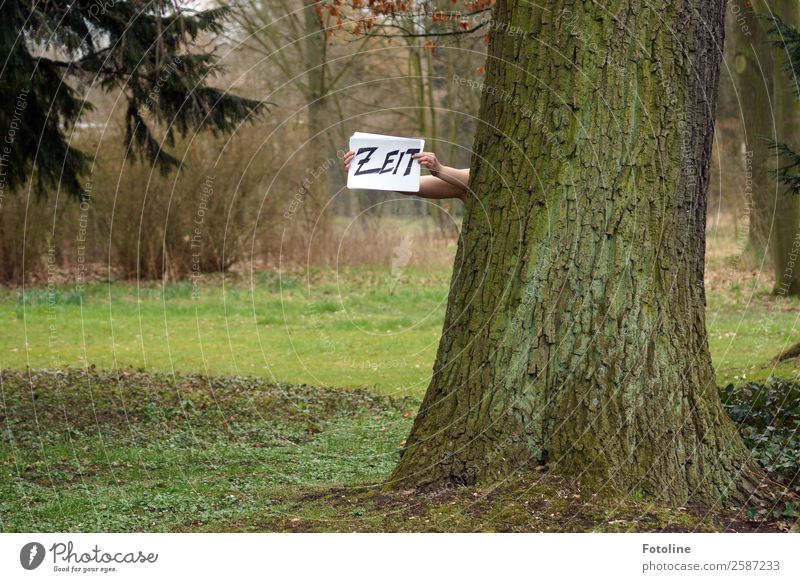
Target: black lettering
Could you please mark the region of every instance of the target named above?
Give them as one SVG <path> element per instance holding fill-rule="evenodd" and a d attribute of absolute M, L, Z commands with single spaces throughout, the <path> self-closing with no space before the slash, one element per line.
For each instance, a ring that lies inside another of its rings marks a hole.
<path fill-rule="evenodd" d="M 403 175 L 405 176 L 410 174 L 411 169 L 413 161 L 413 155 L 420 152 L 420 149 L 416 149 L 412 148 L 406 151 L 407 154 L 409 154 L 409 162 L 404 174 Z"/>
<path fill-rule="evenodd" d="M 368 170 L 362 170 L 361 167 L 370 161 L 371 157 L 378 148 L 376 147 L 365 147 L 359 149 L 356 154 L 356 159 L 364 152 L 369 152 L 363 159 L 358 162 L 356 170 L 354 174 L 356 176 L 380 172 L 380 168 L 375 168 Z"/>
<path fill-rule="evenodd" d="M 387 153 L 385 159 L 384 163 L 379 173 L 383 173 L 392 172 L 391 167 L 390 169 L 386 169 L 393 160 L 394 156 L 400 151 L 398 150 L 394 150 Z"/>
<path fill-rule="evenodd" d="M 402 160 L 405 155 L 405 152 L 400 152 L 400 156 L 399 156 L 397 164 L 392 173 L 395 175 L 400 167 Z"/>

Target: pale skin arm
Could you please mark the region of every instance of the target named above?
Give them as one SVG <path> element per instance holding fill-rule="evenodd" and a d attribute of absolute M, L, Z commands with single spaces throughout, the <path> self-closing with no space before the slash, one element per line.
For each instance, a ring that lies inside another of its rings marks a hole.
<path fill-rule="evenodd" d="M 461 189 L 466 193 L 468 187 L 469 173 L 469 169 L 458 169 L 443 165 L 438 160 L 435 153 L 431 152 L 422 152 L 412 156 L 412 158 L 417 159 L 420 165 L 428 169 L 432 175 Z"/>
<path fill-rule="evenodd" d="M 412 192 L 398 191 L 405 195 L 413 195 L 430 199 L 451 199 L 456 198 L 464 201 L 466 200 L 469 169 L 457 169 L 441 165 L 432 152 L 422 152 L 411 157 L 418 160 L 420 164 L 431 172 L 432 176 L 421 176 L 419 192 Z M 350 164 L 356 152 L 348 150 L 343 159 L 346 171 L 349 171 Z"/>

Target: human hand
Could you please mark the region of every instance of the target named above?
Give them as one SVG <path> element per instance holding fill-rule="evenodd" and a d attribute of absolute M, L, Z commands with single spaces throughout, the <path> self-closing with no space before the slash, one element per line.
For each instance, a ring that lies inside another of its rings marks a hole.
<path fill-rule="evenodd" d="M 438 160 L 435 153 L 431 152 L 422 152 L 413 155 L 412 158 L 418 161 L 420 165 L 428 169 L 432 175 L 436 176 L 441 170 L 442 166 Z"/>
<path fill-rule="evenodd" d="M 350 165 L 355 155 L 355 151 L 349 150 L 345 155 L 343 159 L 343 161 L 345 166 L 346 172 L 349 172 Z"/>

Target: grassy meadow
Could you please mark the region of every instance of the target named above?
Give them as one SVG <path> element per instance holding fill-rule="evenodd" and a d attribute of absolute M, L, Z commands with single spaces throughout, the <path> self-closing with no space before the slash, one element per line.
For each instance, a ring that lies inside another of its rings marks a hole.
<path fill-rule="evenodd" d="M 228 276 L 202 282 L 198 297 L 193 298 L 193 283 L 142 284 L 120 283 L 88 285 L 82 297 L 64 286 L 51 293 L 46 289 L 2 292 L 0 303 L 5 331 L 0 340 L 1 368 L 50 368 L 95 366 L 104 369 L 138 368 L 168 372 L 200 372 L 211 375 L 257 376 L 277 381 L 348 387 L 370 386 L 384 393 L 420 394 L 425 388 L 440 333 L 449 275 L 445 268 L 433 270 L 409 269 L 402 284 L 393 285 L 391 275 L 378 269 L 354 268 L 333 273 L 259 274 L 252 282 Z"/>
<path fill-rule="evenodd" d="M 451 272 L 446 264 L 260 272 L 252 278 L 234 274 L 176 283 L 115 282 L 90 284 L 79 294 L 69 285 L 0 291 L 0 431 L 0 528 L 4 531 L 688 531 L 748 530 L 760 527 L 720 508 L 664 510 L 634 496 L 623 500 L 598 499 L 591 492 L 547 474 L 514 476 L 490 489 L 463 488 L 430 493 L 384 492 L 377 486 L 392 469 L 429 379 L 442 323 Z M 772 297 L 767 274 L 741 264 L 731 227 L 710 228 L 707 281 L 709 342 L 720 385 L 798 375 L 795 363 L 769 364 L 775 355 L 800 338 L 800 302 Z"/>
<path fill-rule="evenodd" d="M 0 290 L 0 369 L 94 367 L 106 370 L 141 369 L 171 373 L 198 373 L 223 376 L 252 376 L 274 381 L 341 387 L 366 387 L 381 394 L 422 396 L 427 385 L 441 329 L 451 273 L 451 265 L 393 267 L 389 264 L 364 267 L 317 268 L 280 273 L 262 272 L 250 277 L 233 274 L 203 277 L 199 282 L 118 282 L 89 284 L 79 294 L 72 285 Z M 794 364 L 771 365 L 769 360 L 800 338 L 800 301 L 777 298 L 770 294 L 769 272 L 742 266 L 731 225 L 710 229 L 707 277 L 707 321 L 711 353 L 722 385 L 748 379 L 762 380 L 773 374 L 785 377 L 796 373 Z"/>

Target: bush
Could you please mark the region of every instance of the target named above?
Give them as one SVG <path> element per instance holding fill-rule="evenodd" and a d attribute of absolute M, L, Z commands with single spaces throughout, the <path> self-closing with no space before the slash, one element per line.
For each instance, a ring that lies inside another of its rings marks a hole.
<path fill-rule="evenodd" d="M 750 383 L 735 388 L 732 384 L 721 389 L 721 397 L 728 414 L 737 424 L 744 440 L 771 478 L 785 486 L 791 493 L 800 494 L 800 394 L 800 383 L 771 377 L 765 385 Z M 784 513 L 797 517 L 797 509 L 789 502 Z"/>
<path fill-rule="evenodd" d="M 12 192 L 6 194 L 0 201 L 0 285 L 17 285 L 41 278 L 45 276 L 48 245 L 53 224 L 54 206 L 53 202 L 30 196 L 28 192 Z"/>
<path fill-rule="evenodd" d="M 264 203 L 260 191 L 279 160 L 263 149 L 257 128 L 244 128 L 228 140 L 207 136 L 175 145 L 184 165 L 182 171 L 163 174 L 145 164 L 124 160 L 124 152 L 111 146 L 103 150 L 93 175 L 93 209 L 97 219 L 97 238 L 112 251 L 107 257 L 115 275 L 124 279 L 183 279 L 199 273 L 226 271 L 245 257 L 245 246 L 251 237 L 261 210 L 261 222 L 270 226 L 272 208 Z"/>

